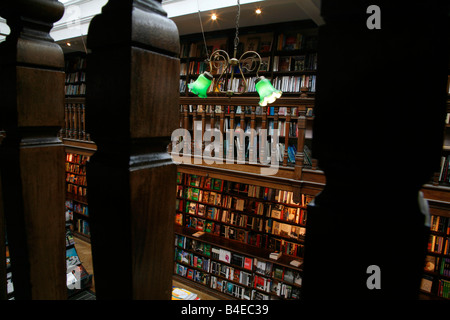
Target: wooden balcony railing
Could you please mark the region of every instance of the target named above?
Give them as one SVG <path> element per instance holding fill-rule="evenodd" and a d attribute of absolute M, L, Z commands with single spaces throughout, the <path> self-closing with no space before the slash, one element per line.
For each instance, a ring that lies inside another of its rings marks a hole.
<path fill-rule="evenodd" d="M 221 166 L 246 171 L 255 170 L 249 167 L 266 167 L 276 159 L 278 169 L 291 171 L 290 178 L 301 180 L 303 168 L 317 169 L 317 161 L 311 158 L 310 140 L 312 136 L 312 124 L 314 100 L 305 98 L 281 98 L 271 105 L 262 108 L 258 104 L 258 99 L 254 97 L 214 97 L 203 99 L 192 97 L 180 97 L 180 111 L 179 116 L 180 128 L 185 129 L 189 135 L 188 139 L 178 137 L 178 141 L 172 141 L 172 154 L 181 154 L 190 156 L 183 159 L 183 163 L 193 163 L 214 166 L 214 161 L 221 162 Z M 210 138 L 210 131 L 213 127 L 219 132 L 220 140 L 213 150 L 208 145 L 215 140 L 217 136 Z M 276 150 L 277 159 L 271 158 L 272 152 Z M 267 146 L 261 141 L 268 141 Z M 263 138 L 265 132 L 268 138 Z M 193 127 L 196 122 L 197 128 Z M 190 141 L 190 145 L 185 143 Z M 278 147 L 272 150 L 274 146 Z"/>
<path fill-rule="evenodd" d="M 86 132 L 85 118 L 86 112 L 86 106 L 84 96 L 79 98 L 67 98 L 64 107 L 64 111 L 65 119 L 64 126 L 60 132 L 60 137 L 64 139 L 70 139 L 91 142 L 90 134 Z"/>

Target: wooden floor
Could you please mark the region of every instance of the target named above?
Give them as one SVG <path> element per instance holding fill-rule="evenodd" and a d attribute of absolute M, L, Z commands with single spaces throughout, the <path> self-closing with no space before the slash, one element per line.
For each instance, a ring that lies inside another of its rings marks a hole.
<path fill-rule="evenodd" d="M 93 275 L 93 285 L 91 289 L 95 293 L 95 274 L 92 261 L 91 244 L 75 236 L 74 239 L 75 243 L 75 247 L 80 258 L 81 262 L 89 274 Z M 185 283 L 174 279 L 173 282 L 173 286 L 185 289 L 197 294 L 200 300 L 218 300 L 218 298 L 204 291 L 199 288 L 195 288 L 190 286 Z"/>

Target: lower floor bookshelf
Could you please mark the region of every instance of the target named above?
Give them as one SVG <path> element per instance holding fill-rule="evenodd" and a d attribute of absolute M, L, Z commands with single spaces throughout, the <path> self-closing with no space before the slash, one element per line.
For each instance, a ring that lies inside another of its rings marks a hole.
<path fill-rule="evenodd" d="M 270 258 L 271 250 L 258 248 L 209 235 L 205 233 L 199 235 L 197 231 L 187 228 L 175 226 L 175 254 L 174 273 L 177 277 L 193 282 L 196 286 L 200 286 L 224 299 L 263 300 L 300 299 L 300 291 L 302 279 L 302 259 L 281 255 L 275 260 Z"/>

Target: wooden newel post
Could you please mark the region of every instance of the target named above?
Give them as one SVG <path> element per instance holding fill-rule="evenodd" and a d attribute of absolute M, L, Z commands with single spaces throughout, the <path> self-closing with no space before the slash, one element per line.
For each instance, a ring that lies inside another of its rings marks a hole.
<path fill-rule="evenodd" d="M 0 15 L 6 19 L 11 31 L 5 42 L 0 45 L 0 127 L 5 129 L 6 137 L 2 142 L 0 154 L 4 212 L 13 270 L 14 299 L 67 299 L 65 249 L 64 204 L 65 194 L 64 163 L 64 146 L 57 136 L 64 123 L 64 57 L 61 49 L 50 36 L 49 32 L 55 22 L 61 18 L 64 12 L 64 5 L 56 1 L 44 0 L 22 1 L 2 1 L 0 8 Z"/>
<path fill-rule="evenodd" d="M 326 177 L 326 186 L 309 207 L 305 245 L 303 284 L 303 298 L 311 299 L 417 299 L 423 272 L 429 230 L 424 203 L 419 191 L 438 169 L 445 125 L 449 19 L 447 3 L 440 1 L 356 1 L 341 1 L 323 0 L 321 8 L 326 24 L 319 28 L 318 81 L 316 100 L 312 151 Z M 412 94 L 411 88 L 416 87 L 414 79 L 429 79 L 427 94 Z M 413 66 L 417 60 L 428 61 L 427 66 L 419 70 Z M 329 295 L 325 288 L 332 289 L 336 294 Z M 406 232 L 408 237 L 401 239 L 400 235 Z M 349 84 L 352 92 L 344 92 Z M 425 155 L 408 157 L 411 153 Z"/>
<path fill-rule="evenodd" d="M 93 19 L 89 28 L 88 45 L 91 51 L 87 58 L 87 98 L 86 121 L 87 129 L 98 148 L 87 167 L 88 194 L 90 209 L 92 249 L 97 299 L 171 299 L 173 264 L 173 240 L 174 208 L 176 192 L 176 167 L 167 151 L 172 132 L 178 127 L 179 91 L 179 37 L 176 25 L 167 18 L 160 1 L 144 0 L 111 0 L 102 8 L 102 13 Z"/>

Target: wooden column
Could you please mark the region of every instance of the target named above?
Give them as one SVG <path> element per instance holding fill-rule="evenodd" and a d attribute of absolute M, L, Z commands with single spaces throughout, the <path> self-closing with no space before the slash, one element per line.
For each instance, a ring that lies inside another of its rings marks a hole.
<path fill-rule="evenodd" d="M 449 54 L 448 47 L 448 5 L 441 1 L 343 1 L 323 0 L 321 10 L 326 24 L 319 29 L 318 74 L 313 140 L 313 154 L 326 177 L 326 188 L 316 197 L 313 205 L 309 206 L 304 260 L 303 295 L 304 299 L 321 299 L 329 297 L 335 299 L 417 299 L 423 270 L 429 227 L 419 204 L 419 190 L 439 167 L 446 113 L 446 86 Z M 428 79 L 426 95 L 413 90 L 418 87 L 416 79 Z M 381 15 L 375 17 L 370 5 L 377 5 Z M 381 29 L 372 29 L 374 19 L 379 20 Z M 421 69 L 413 66 L 419 61 L 428 61 Z M 329 293 L 330 284 L 334 295 Z"/>
<path fill-rule="evenodd" d="M 90 208 L 91 236 L 97 299 L 170 299 L 172 290 L 174 205 L 176 200 L 176 167 L 167 151 L 172 132 L 178 127 L 179 93 L 179 37 L 176 25 L 167 18 L 160 1 L 144 0 L 111 0 L 102 8 L 102 13 L 94 18 L 90 25 L 87 44 L 92 51 L 87 57 L 87 97 L 86 121 L 87 129 L 98 148 L 87 167 L 88 195 Z"/>
<path fill-rule="evenodd" d="M 49 34 L 54 22 L 58 21 L 64 13 L 64 5 L 56 1 L 44 0 L 22 1 L 2 1 L 0 8 L 0 15 L 6 19 L 11 31 L 5 42 L 0 45 L 0 95 L 2 102 L 0 109 L 0 128 L 5 128 L 6 136 L 1 146 L 1 172 L 4 208 L 13 272 L 14 294 L 16 299 L 67 299 L 66 277 L 64 207 L 65 190 L 64 167 L 65 156 L 64 147 L 57 135 L 64 123 L 64 57 L 61 48 L 55 43 Z"/>

